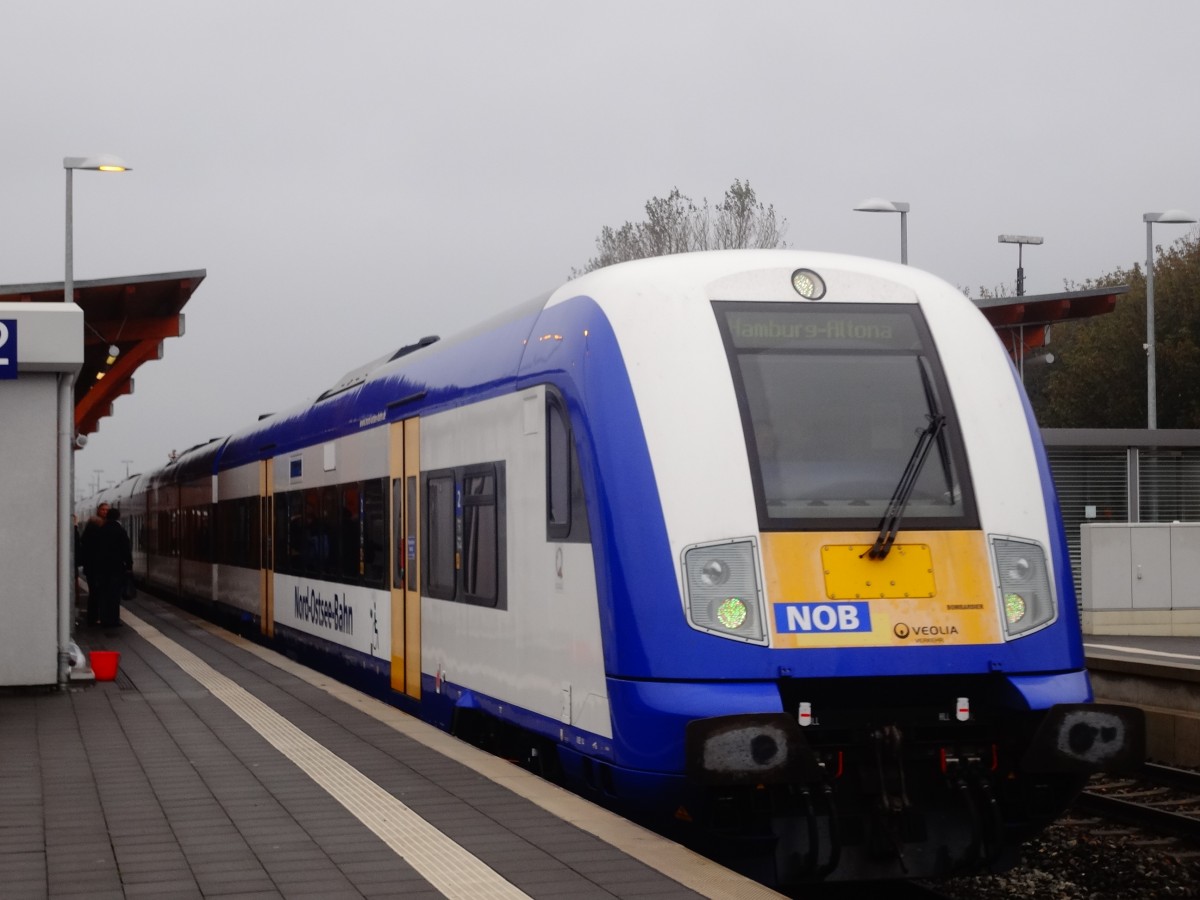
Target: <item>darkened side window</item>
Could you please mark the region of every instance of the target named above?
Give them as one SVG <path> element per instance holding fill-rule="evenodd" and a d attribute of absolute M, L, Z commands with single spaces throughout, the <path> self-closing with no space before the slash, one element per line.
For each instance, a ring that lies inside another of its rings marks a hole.
<path fill-rule="evenodd" d="M 548 391 L 546 397 L 547 485 L 547 539 L 553 541 L 588 542 L 589 536 L 582 481 L 572 433 L 563 400 L 556 392 Z"/>
<path fill-rule="evenodd" d="M 569 536 L 571 520 L 571 470 L 570 433 L 561 401 L 554 395 L 548 393 L 546 399 L 547 441 L 547 537 L 551 540 L 562 540 Z"/>
<path fill-rule="evenodd" d="M 260 568 L 259 529 L 259 497 L 246 497 L 220 501 L 215 507 L 215 520 L 217 563 L 252 568 Z"/>
<path fill-rule="evenodd" d="M 388 512 L 386 493 L 386 479 L 376 479 L 361 483 L 361 577 L 371 586 L 385 586 L 387 564 Z"/>
<path fill-rule="evenodd" d="M 493 464 L 465 469 L 462 478 L 462 599 L 467 602 L 496 607 L 500 602 L 501 528 L 502 517 L 500 503 L 503 468 Z"/>
<path fill-rule="evenodd" d="M 505 468 L 502 461 L 427 473 L 422 476 L 425 497 L 423 531 L 424 563 L 422 569 L 424 593 L 432 597 L 497 608 L 506 608 Z"/>
<path fill-rule="evenodd" d="M 425 519 L 423 579 L 426 585 L 425 593 L 432 597 L 444 599 L 454 599 L 456 591 L 457 554 L 456 549 L 455 479 L 452 470 L 425 474 Z"/>
<path fill-rule="evenodd" d="M 298 572 L 298 551 L 293 540 L 293 526 L 290 511 L 291 492 L 275 493 L 274 532 L 274 557 L 275 571 L 285 574 L 293 574 Z"/>

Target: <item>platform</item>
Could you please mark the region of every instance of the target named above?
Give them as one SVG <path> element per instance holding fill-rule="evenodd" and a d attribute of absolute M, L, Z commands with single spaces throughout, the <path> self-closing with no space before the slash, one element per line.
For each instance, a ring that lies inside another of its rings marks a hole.
<path fill-rule="evenodd" d="M 1200 668 L 1200 637 L 1150 635 L 1096 634 L 1084 633 L 1083 638 L 1085 654 L 1089 660 L 1135 660 L 1147 663 L 1186 668 Z"/>
<path fill-rule="evenodd" d="M 76 640 L 86 649 L 118 650 L 121 656 L 117 680 L 37 692 L 11 691 L 0 696 L 0 893 L 3 897 L 108 900 L 115 898 L 434 898 L 766 898 L 780 895 L 318 673 L 141 594 L 126 606 L 122 628 L 80 629 Z"/>

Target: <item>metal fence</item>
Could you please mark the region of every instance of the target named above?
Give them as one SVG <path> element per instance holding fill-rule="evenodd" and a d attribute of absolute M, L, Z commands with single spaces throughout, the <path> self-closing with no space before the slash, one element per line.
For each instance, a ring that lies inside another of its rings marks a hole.
<path fill-rule="evenodd" d="M 1061 508 L 1077 590 L 1081 590 L 1080 565 L 1080 526 L 1086 522 L 1200 522 L 1200 430 L 1070 429 L 1043 429 L 1042 433 Z"/>

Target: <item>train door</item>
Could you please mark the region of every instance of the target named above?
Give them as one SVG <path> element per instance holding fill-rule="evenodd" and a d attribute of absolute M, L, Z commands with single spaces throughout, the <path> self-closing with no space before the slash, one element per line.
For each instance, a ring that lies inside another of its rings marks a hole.
<path fill-rule="evenodd" d="M 261 633 L 268 637 L 273 637 L 274 629 L 273 597 L 274 551 L 274 508 L 273 485 L 273 459 L 262 460 L 260 471 L 260 487 L 259 491 L 261 510 L 259 518 L 260 524 L 260 551 L 261 555 L 260 572 L 260 627 Z"/>
<path fill-rule="evenodd" d="M 415 417 L 389 425 L 389 472 L 391 484 L 391 558 L 391 688 L 416 699 L 420 699 L 421 677 L 419 538 L 419 420 Z"/>

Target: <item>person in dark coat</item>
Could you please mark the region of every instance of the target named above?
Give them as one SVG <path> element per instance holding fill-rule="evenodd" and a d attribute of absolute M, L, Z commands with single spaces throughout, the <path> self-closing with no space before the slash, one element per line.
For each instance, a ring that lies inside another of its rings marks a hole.
<path fill-rule="evenodd" d="M 90 517 L 79 538 L 77 561 L 83 568 L 88 588 L 87 609 L 87 621 L 90 626 L 100 624 L 100 590 L 98 572 L 100 533 L 105 523 L 110 507 L 108 503 L 100 503 L 94 516 Z"/>
<path fill-rule="evenodd" d="M 119 520 L 119 509 L 110 508 L 107 513 L 106 520 L 98 533 L 93 561 L 100 591 L 98 608 L 101 626 L 114 627 L 120 625 L 120 604 L 123 588 L 132 570 L 132 552 L 130 540 Z"/>

